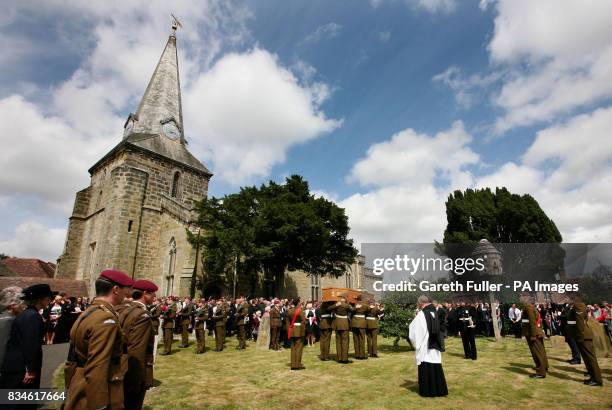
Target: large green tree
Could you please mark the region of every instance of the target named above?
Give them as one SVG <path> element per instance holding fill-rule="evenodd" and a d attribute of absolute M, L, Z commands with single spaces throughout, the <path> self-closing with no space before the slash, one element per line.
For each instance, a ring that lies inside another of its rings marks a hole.
<path fill-rule="evenodd" d="M 263 272 L 270 285 L 265 291 L 270 295 L 279 291 L 279 284 L 285 271 L 301 270 L 310 275 L 327 276 L 341 276 L 350 264 L 354 262 L 357 252 L 348 236 L 349 230 L 348 219 L 343 208 L 324 198 L 311 195 L 307 181 L 294 174 L 281 185 L 271 181 L 265 186 L 240 188 L 240 192 L 219 198 L 206 199 L 198 204 L 198 218 L 196 222 L 200 229 L 200 235 L 188 234 L 191 243 L 202 248 L 204 268 L 208 274 L 217 275 L 235 270 L 240 274 L 250 275 L 254 289 L 256 272 Z"/>

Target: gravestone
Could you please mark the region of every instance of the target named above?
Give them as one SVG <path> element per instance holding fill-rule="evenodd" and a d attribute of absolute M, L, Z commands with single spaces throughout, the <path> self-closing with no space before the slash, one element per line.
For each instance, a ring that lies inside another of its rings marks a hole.
<path fill-rule="evenodd" d="M 259 327 L 257 340 L 256 345 L 256 350 L 268 350 L 270 345 L 270 316 L 263 316 L 261 320 Z"/>

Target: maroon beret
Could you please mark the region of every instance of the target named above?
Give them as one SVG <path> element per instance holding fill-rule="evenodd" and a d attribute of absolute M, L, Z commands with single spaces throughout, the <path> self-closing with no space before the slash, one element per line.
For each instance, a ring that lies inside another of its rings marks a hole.
<path fill-rule="evenodd" d="M 138 290 L 151 292 L 155 292 L 159 289 L 158 288 L 153 282 L 146 280 L 142 279 L 141 279 L 134 281 L 133 288 Z"/>
<path fill-rule="evenodd" d="M 120 286 L 126 287 L 133 286 L 134 280 L 121 271 L 115 270 L 106 270 L 100 273 L 100 277 L 112 282 Z"/>

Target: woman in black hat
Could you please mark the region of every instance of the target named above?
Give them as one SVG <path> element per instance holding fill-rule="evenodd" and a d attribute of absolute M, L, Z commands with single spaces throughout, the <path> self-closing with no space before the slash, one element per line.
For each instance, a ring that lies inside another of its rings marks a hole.
<path fill-rule="evenodd" d="M 40 381 L 42 360 L 43 321 L 38 311 L 48 305 L 57 292 L 52 292 L 48 284 L 37 284 L 24 289 L 22 298 L 28 307 L 14 319 L 3 363 L 1 369 L 1 376 L 0 387 L 7 389 L 35 389 L 40 388 Z"/>

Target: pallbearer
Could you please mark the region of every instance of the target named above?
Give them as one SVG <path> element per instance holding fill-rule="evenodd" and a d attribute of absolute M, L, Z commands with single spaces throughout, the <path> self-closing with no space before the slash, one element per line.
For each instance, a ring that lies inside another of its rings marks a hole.
<path fill-rule="evenodd" d="M 578 346 L 586 367 L 590 378 L 583 383 L 590 386 L 602 386 L 603 382 L 600 368 L 599 367 L 593 344 L 593 332 L 587 323 L 587 309 L 584 303 L 578 302 L 574 304 L 573 315 L 571 312 L 568 318 L 568 325 L 572 319 L 577 323 L 575 324 L 576 330 L 575 335 Z"/>
<path fill-rule="evenodd" d="M 273 305 L 270 310 L 270 349 L 274 350 L 276 351 L 280 349 L 279 340 L 281 332 L 282 324 L 281 316 L 281 312 L 279 308 L 280 301 L 277 299 L 275 299 Z"/>
<path fill-rule="evenodd" d="M 162 323 L 164 346 L 164 352 L 160 353 L 160 355 L 167 355 L 171 354 L 172 345 L 173 341 L 173 330 L 175 325 L 174 322 L 176 315 L 176 308 L 173 302 L 172 297 L 167 297 L 165 306 L 162 306 L 162 313 L 161 317 L 162 319 Z"/>
<path fill-rule="evenodd" d="M 462 302 L 458 311 L 460 335 L 462 339 L 465 359 L 477 360 L 477 353 L 475 337 L 475 325 L 474 320 L 476 313 L 475 308 Z"/>
<path fill-rule="evenodd" d="M 541 326 L 542 319 L 537 312 L 533 303 L 527 302 L 522 312 L 521 318 L 522 330 L 522 334 L 526 339 L 528 345 L 533 359 L 536 366 L 536 374 L 529 375 L 532 378 L 545 378 L 548 368 L 548 362 L 546 353 L 543 342 L 544 336 Z"/>
<path fill-rule="evenodd" d="M 145 398 L 146 390 L 153 386 L 153 360 L 154 338 L 151 316 L 146 306 L 152 303 L 158 288 L 154 283 L 147 280 L 138 280 L 133 284 L 132 301 L 129 307 L 122 311 L 119 317 L 127 348 L 128 362 L 128 369 L 124 379 L 124 401 L 126 409 L 141 409 Z"/>
<path fill-rule="evenodd" d="M 288 327 L 288 337 L 291 341 L 291 370 L 301 370 L 305 368 L 301 363 L 303 350 L 303 346 L 305 334 L 305 325 L 306 319 L 302 310 L 302 306 L 299 299 L 294 301 L 295 305 L 288 311 L 287 318 L 289 322 Z"/>
<path fill-rule="evenodd" d="M 367 359 L 365 351 L 366 349 L 365 345 L 366 321 L 366 316 L 369 312 L 370 309 L 368 304 L 362 303 L 362 298 L 360 294 L 357 298 L 357 302 L 355 306 L 352 310 L 353 314 L 351 320 L 351 326 L 353 334 L 355 357 L 356 359 L 361 360 Z"/>
<path fill-rule="evenodd" d="M 185 297 L 183 301 L 178 320 L 181 327 L 181 345 L 178 346 L 182 348 L 188 347 L 189 343 L 189 328 L 191 316 L 193 312 L 193 305 L 189 297 Z"/>
<path fill-rule="evenodd" d="M 443 351 L 442 336 L 435 308 L 430 304 L 429 299 L 425 296 L 418 297 L 418 304 L 421 309 L 417 314 L 409 326 L 409 337 L 415 349 L 416 360 L 418 368 L 419 395 L 426 397 L 435 397 L 448 395 L 448 391 L 443 370 L 441 363 L 441 351 Z"/>
<path fill-rule="evenodd" d="M 237 304 L 235 317 L 237 330 L 237 334 L 239 343 L 238 349 L 246 349 L 246 321 L 248 321 L 249 307 L 248 303 L 246 303 L 245 298 L 242 297 L 237 300 Z"/>
<path fill-rule="evenodd" d="M 349 325 L 348 314 L 351 310 L 351 306 L 347 302 L 345 297 L 341 297 L 340 301 L 330 307 L 330 308 L 335 314 L 332 326 L 336 333 L 336 341 L 337 359 L 339 363 L 347 364 L 350 363 L 348 359 L 349 343 L 349 338 L 348 333 L 350 328 Z"/>
<path fill-rule="evenodd" d="M 367 342 L 368 356 L 376 358 L 378 357 L 377 352 L 377 339 L 379 331 L 379 317 L 378 317 L 382 310 L 379 304 L 374 304 L 374 303 L 370 305 L 370 310 L 366 317 L 366 328 Z"/>
<path fill-rule="evenodd" d="M 227 310 L 226 305 L 222 299 L 218 299 L 215 306 L 213 308 L 213 316 L 212 316 L 215 326 L 215 336 L 216 346 L 215 351 L 222 351 L 224 346 L 227 314 Z"/>
<path fill-rule="evenodd" d="M 319 324 L 321 332 L 320 341 L 320 360 L 326 361 L 331 359 L 329 353 L 331 340 L 332 328 L 332 311 L 330 308 L 333 304 L 333 302 L 323 302 L 319 308 L 320 316 L 320 324 Z"/>
<path fill-rule="evenodd" d="M 206 322 L 208 319 L 208 307 L 202 298 L 200 299 L 195 312 L 195 330 L 197 345 L 196 350 L 196 354 L 200 354 L 205 352 L 205 342 Z"/>

